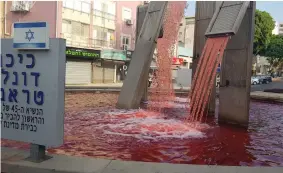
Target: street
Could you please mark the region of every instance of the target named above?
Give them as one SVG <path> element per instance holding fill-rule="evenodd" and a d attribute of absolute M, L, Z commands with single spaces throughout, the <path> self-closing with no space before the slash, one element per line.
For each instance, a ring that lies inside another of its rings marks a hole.
<path fill-rule="evenodd" d="M 275 81 L 272 82 L 268 84 L 252 85 L 251 86 L 251 92 L 256 91 L 264 91 L 266 89 L 283 89 L 283 80 L 281 77 L 281 80 Z"/>

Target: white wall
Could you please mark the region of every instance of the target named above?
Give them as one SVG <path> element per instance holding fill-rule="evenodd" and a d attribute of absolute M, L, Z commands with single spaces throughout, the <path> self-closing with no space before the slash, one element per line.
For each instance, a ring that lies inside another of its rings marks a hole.
<path fill-rule="evenodd" d="M 277 22 L 275 22 L 275 26 L 272 32 L 272 34 L 278 35 L 279 33 L 279 23 Z"/>

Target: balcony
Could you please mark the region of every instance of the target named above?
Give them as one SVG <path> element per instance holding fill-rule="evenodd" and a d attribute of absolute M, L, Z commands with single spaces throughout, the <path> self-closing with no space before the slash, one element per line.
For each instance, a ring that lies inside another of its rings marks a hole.
<path fill-rule="evenodd" d="M 68 46 L 82 48 L 115 48 L 115 42 L 114 40 L 110 41 L 99 39 L 93 39 L 86 37 L 75 35 L 70 34 L 66 33 L 61 33 L 61 38 L 67 39 L 66 40 L 66 45 Z"/>
<path fill-rule="evenodd" d="M 115 24 L 116 16 L 112 14 L 97 10 L 94 10 L 93 13 L 93 25 L 98 26 L 105 28 L 112 29 L 110 30 L 115 30 Z"/>
<path fill-rule="evenodd" d="M 99 39 L 90 39 L 90 47 L 93 48 L 115 48 L 115 41 L 113 40 L 114 41 L 110 41 Z"/>

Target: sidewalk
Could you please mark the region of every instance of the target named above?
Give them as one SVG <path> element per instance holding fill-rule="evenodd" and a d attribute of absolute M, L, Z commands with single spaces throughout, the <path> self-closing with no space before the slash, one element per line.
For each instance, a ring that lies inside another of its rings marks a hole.
<path fill-rule="evenodd" d="M 1 165 L 2 169 L 1 172 L 6 173 L 267 173 L 265 172 L 274 173 L 283 173 L 283 167 L 257 167 L 223 166 L 194 165 L 184 164 L 155 163 L 151 162 L 145 162 L 125 161 L 83 157 L 78 157 L 62 155 L 51 155 L 54 157 L 50 159 L 41 163 L 34 163 L 23 160 L 28 157 L 29 153 L 26 151 L 13 149 L 11 148 L 1 147 Z"/>
<path fill-rule="evenodd" d="M 250 93 L 251 99 L 255 100 L 268 101 L 278 102 L 283 103 L 283 94 L 281 93 L 272 93 L 268 92 L 254 91 L 256 92 L 252 92 Z"/>
<path fill-rule="evenodd" d="M 99 84 L 94 84 L 78 85 L 69 85 L 67 84 L 65 88 L 67 89 L 65 90 L 76 90 L 81 89 L 79 90 L 88 89 L 94 90 L 96 89 L 100 90 L 104 89 L 108 90 L 111 89 L 116 90 L 120 90 L 122 87 L 123 83 L 103 83 Z M 176 84 L 174 84 L 174 90 L 183 91 L 189 91 L 190 87 L 183 87 L 183 88 L 179 86 Z"/>

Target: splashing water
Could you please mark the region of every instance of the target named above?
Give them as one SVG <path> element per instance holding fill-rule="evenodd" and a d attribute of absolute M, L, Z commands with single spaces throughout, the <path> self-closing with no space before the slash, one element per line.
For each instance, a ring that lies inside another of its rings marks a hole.
<path fill-rule="evenodd" d="M 205 112 L 206 106 L 211 94 L 212 87 L 213 87 L 216 75 L 216 69 L 219 63 L 221 62 L 224 51 L 228 42 L 229 36 L 222 37 L 208 38 L 205 45 L 201 56 L 199 60 L 195 75 L 194 76 L 191 90 L 193 91 L 190 99 L 190 116 L 188 117 L 190 121 L 201 121 L 203 117 L 207 115 L 207 112 Z"/>
<path fill-rule="evenodd" d="M 174 46 L 176 42 L 180 22 L 184 12 L 184 9 L 186 5 L 186 1 L 180 2 L 168 2 L 168 6 L 165 14 L 163 27 L 164 31 L 163 38 L 158 39 L 157 44 L 157 65 L 158 69 L 156 73 L 156 77 L 153 82 L 153 85 L 150 100 L 151 101 L 148 107 L 149 110 L 154 111 L 161 112 L 163 107 L 170 106 L 170 102 L 175 98 L 173 86 L 172 81 L 172 74 L 171 72 L 172 58 L 174 51 Z"/>

